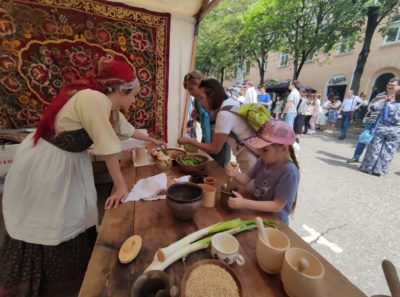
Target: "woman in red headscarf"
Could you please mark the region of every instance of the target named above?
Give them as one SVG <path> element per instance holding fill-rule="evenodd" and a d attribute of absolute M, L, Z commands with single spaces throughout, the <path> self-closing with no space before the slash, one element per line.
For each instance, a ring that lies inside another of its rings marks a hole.
<path fill-rule="evenodd" d="M 105 155 L 105 161 L 115 186 L 116 190 L 107 200 L 105 208 L 115 207 L 129 194 L 119 167 L 118 155 L 121 151 L 120 138 L 132 137 L 159 145 L 165 145 L 164 143 L 148 137 L 135 130 L 119 110 L 128 110 L 140 86 L 132 68 L 125 62 L 109 58 L 100 60 L 97 77 L 91 78 L 84 78 L 63 87 L 60 92 L 43 115 L 35 134 L 29 135 L 20 146 L 5 182 L 3 200 L 3 212 L 7 233 L 0 258 L 0 297 L 11 296 L 77 296 L 96 237 L 95 227 L 98 222 L 97 198 L 90 157 L 87 150 L 93 143 L 95 155 Z"/>

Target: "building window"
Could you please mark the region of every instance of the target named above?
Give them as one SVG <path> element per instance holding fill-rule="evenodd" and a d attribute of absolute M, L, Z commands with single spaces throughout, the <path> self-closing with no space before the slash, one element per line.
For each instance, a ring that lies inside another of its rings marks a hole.
<path fill-rule="evenodd" d="M 395 16 L 397 17 L 392 18 L 391 24 L 389 26 L 386 32 L 385 40 L 384 43 L 387 44 L 393 43 L 400 42 L 400 16 Z"/>
<path fill-rule="evenodd" d="M 337 46 L 337 55 L 344 54 L 351 52 L 354 48 L 354 42 L 348 38 L 341 38 L 341 39 L 338 45 Z"/>
<path fill-rule="evenodd" d="M 280 67 L 284 67 L 288 65 L 288 60 L 289 56 L 288 53 L 280 53 L 279 66 Z"/>

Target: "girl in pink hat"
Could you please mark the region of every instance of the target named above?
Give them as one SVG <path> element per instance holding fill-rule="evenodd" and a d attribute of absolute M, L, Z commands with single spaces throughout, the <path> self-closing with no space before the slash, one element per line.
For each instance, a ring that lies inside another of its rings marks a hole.
<path fill-rule="evenodd" d="M 240 183 L 244 185 L 249 183 L 254 180 L 254 190 L 253 195 L 255 199 L 247 199 L 237 192 L 233 192 L 234 196 L 230 198 L 228 203 L 230 208 L 237 209 L 248 209 L 274 213 L 278 217 L 287 224 L 289 223 L 289 215 L 293 210 L 295 206 L 300 175 L 299 174 L 299 166 L 295 154 L 293 146 L 295 139 L 295 135 L 291 127 L 283 121 L 278 121 L 272 120 L 262 126 L 255 136 L 246 140 L 246 144 L 259 152 L 259 159 L 253 168 L 246 174 L 240 173 L 237 168 L 230 165 L 226 166 L 226 171 L 227 175 L 232 176 Z"/>

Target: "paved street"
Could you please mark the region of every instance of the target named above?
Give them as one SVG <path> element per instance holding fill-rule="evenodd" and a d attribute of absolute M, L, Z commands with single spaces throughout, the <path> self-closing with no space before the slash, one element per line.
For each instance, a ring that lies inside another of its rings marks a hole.
<path fill-rule="evenodd" d="M 396 155 L 393 161 L 390 174 L 382 178 L 368 175 L 358 171 L 358 164 L 352 165 L 346 164 L 345 160 L 351 157 L 355 147 L 356 141 L 355 135 L 343 141 L 339 141 L 336 134 L 320 134 L 302 137 L 300 154 L 301 177 L 297 208 L 291 221 L 290 226 L 307 241 L 349 279 L 369 296 L 376 294 L 389 293 L 381 267 L 381 261 L 386 258 L 392 260 L 400 272 L 400 202 L 400 152 Z"/>

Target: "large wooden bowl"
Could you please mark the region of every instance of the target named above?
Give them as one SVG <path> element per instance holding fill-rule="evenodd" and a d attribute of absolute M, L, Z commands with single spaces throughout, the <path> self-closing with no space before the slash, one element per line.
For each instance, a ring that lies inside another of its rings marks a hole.
<path fill-rule="evenodd" d="M 182 280 L 181 284 L 181 288 L 180 297 L 186 297 L 185 293 L 186 289 L 186 283 L 192 271 L 200 266 L 208 264 L 216 265 L 224 269 L 232 276 L 236 283 L 238 287 L 239 291 L 239 296 L 242 297 L 244 296 L 242 283 L 241 282 L 239 277 L 233 269 L 229 266 L 222 262 L 218 260 L 212 259 L 205 259 L 207 260 L 202 260 L 192 265 L 185 273 Z"/>
<path fill-rule="evenodd" d="M 199 175 L 205 173 L 207 166 L 208 161 L 209 161 L 208 157 L 203 155 L 197 154 L 188 154 L 190 155 L 186 155 L 178 156 L 176 159 L 177 165 L 178 167 L 183 173 L 193 175 Z M 181 159 L 186 157 L 196 157 L 202 160 L 202 163 L 198 165 L 186 165 L 182 163 Z"/>

